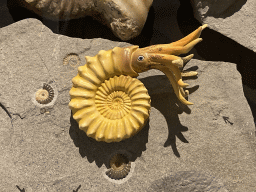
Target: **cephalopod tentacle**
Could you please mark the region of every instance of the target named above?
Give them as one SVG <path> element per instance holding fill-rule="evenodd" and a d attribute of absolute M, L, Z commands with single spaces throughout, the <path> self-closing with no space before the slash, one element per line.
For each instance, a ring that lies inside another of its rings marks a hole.
<path fill-rule="evenodd" d="M 187 90 L 185 90 L 181 87 L 179 87 L 182 95 L 184 96 L 182 97 L 187 97 L 189 93 L 189 91 Z"/>
<path fill-rule="evenodd" d="M 168 44 L 156 45 L 138 49 L 133 52 L 131 61 L 131 65 L 134 70 L 138 73 L 146 71 L 150 69 L 158 69 L 164 72 L 168 77 L 174 87 L 175 93 L 180 100 L 185 104 L 193 104 L 190 102 L 185 102 L 184 96 L 188 96 L 188 91 L 184 91 L 183 88 L 189 86 L 181 80 L 183 76 L 192 76 L 197 75 L 197 72 L 182 72 L 178 69 L 182 67 L 193 57 L 193 54 L 187 56 L 182 58 L 177 56 L 178 55 L 187 53 L 198 43 L 203 40 L 199 37 L 203 29 L 207 27 L 207 25 L 203 25 L 193 32 L 182 39 L 176 42 Z"/>
<path fill-rule="evenodd" d="M 182 67 L 184 62 L 183 59 L 177 56 L 164 54 L 155 54 L 149 53 L 148 55 L 152 64 L 152 68 L 158 67 L 157 66 L 159 62 L 160 64 L 161 65 L 171 69 L 172 72 L 174 73 L 176 81 L 178 82 L 179 86 L 184 87 L 188 86 L 188 84 L 184 83 L 181 78 L 182 78 L 180 71 L 178 67 Z"/>
<path fill-rule="evenodd" d="M 205 25 L 201 26 L 196 30 L 183 38 L 177 41 L 170 44 L 172 46 L 183 46 L 196 39 L 201 35 L 202 30 L 206 28 L 207 26 L 207 24 L 203 24 Z"/>
<path fill-rule="evenodd" d="M 169 69 L 161 66 L 158 66 L 158 69 L 162 71 L 168 78 L 169 79 L 172 86 L 174 90 L 174 92 L 178 97 L 179 100 L 183 103 L 187 105 L 193 105 L 193 103 L 186 100 L 181 92 L 181 91 L 177 84 L 175 80 L 175 78 Z M 185 96 L 185 93 L 184 94 Z"/>
<path fill-rule="evenodd" d="M 185 65 L 187 63 L 193 58 L 194 54 L 191 54 L 185 57 L 180 58 L 183 60 L 183 65 Z"/>
<path fill-rule="evenodd" d="M 195 76 L 199 73 L 198 72 L 192 71 L 185 71 L 181 72 L 182 77 L 190 77 Z"/>
<path fill-rule="evenodd" d="M 196 30 L 185 37 L 175 42 L 168 44 L 161 44 L 149 46 L 150 47 L 141 48 L 141 51 L 144 51 L 150 53 L 154 53 L 169 54 L 176 55 L 183 54 L 188 52 L 198 43 L 203 40 L 202 39 L 198 37 L 201 35 L 202 30 L 206 28 L 208 24 L 204 24 L 206 25 L 201 26 Z"/>
<path fill-rule="evenodd" d="M 184 46 L 173 46 L 170 44 L 169 46 L 168 44 L 163 46 L 164 51 L 162 52 L 165 52 L 167 54 L 176 55 L 185 54 L 189 52 L 196 44 L 202 41 L 202 38 L 198 38 L 190 42 Z"/>

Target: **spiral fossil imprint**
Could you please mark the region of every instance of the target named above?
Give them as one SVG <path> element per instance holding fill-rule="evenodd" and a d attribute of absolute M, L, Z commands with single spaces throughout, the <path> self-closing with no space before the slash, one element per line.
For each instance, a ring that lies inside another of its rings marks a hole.
<path fill-rule="evenodd" d="M 116 154 L 111 158 L 110 163 L 111 168 L 106 173 L 107 176 L 112 179 L 119 180 L 124 178 L 129 174 L 131 167 L 131 163 L 127 158 L 125 155 L 121 154 Z"/>
<path fill-rule="evenodd" d="M 86 16 L 91 16 L 108 26 L 117 37 L 123 40 L 128 40 L 139 35 L 145 23 L 147 18 L 148 12 L 152 4 L 153 0 L 18 0 L 22 2 L 22 5 L 28 9 L 33 11 L 39 15 L 53 20 L 64 20 L 75 19 Z"/>
<path fill-rule="evenodd" d="M 46 104 L 50 103 L 53 99 L 54 95 L 54 91 L 52 87 L 50 85 L 46 84 L 44 84 L 43 87 L 43 89 L 39 89 L 35 94 L 35 98 L 38 103 L 42 104 Z"/>
<path fill-rule="evenodd" d="M 98 141 L 113 142 L 117 142 L 130 137 L 140 131 L 146 123 L 148 119 L 150 111 L 150 97 L 147 90 L 141 81 L 135 78 L 140 73 L 152 69 L 159 69 L 168 77 L 176 95 L 181 102 L 187 105 L 194 104 L 184 99 L 189 93 L 187 89 L 185 92 L 183 88 L 189 86 L 182 81 L 182 76 L 190 76 L 197 75 L 196 71 L 184 73 L 180 72 L 179 67 L 181 67 L 193 57 L 193 54 L 183 58 L 175 56 L 189 52 L 196 44 L 203 39 L 199 38 L 202 31 L 207 25 L 203 25 L 189 35 L 178 41 L 168 44 L 155 45 L 143 48 L 136 46 L 132 46 L 123 48 L 117 47 L 107 51 L 101 50 L 98 54 L 93 57 L 86 56 L 87 63 L 83 66 L 78 67 L 78 75 L 72 79 L 73 85 L 70 91 L 71 100 L 69 106 L 73 113 L 73 117 L 78 123 L 81 130 L 85 131 L 88 136 L 94 138 Z"/>

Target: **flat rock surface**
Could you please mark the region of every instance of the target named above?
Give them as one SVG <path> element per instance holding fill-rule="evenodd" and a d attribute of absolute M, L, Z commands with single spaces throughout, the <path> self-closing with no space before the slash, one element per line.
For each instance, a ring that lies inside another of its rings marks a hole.
<path fill-rule="evenodd" d="M 243 93 L 241 77 L 232 63 L 201 61 L 192 59 L 184 68 L 198 71 L 198 79 L 184 79 L 190 86 L 188 100 L 195 104 L 191 106 L 186 106 L 180 103 L 166 77 L 161 72 L 154 70 L 142 73 L 139 78 L 146 86 L 151 97 L 152 107 L 149 122 L 138 134 L 131 138 L 118 143 L 109 143 L 99 142 L 87 137 L 85 133 L 79 129 L 77 124 L 71 116 L 71 111 L 68 107 L 69 99 L 69 91 L 72 85 L 71 79 L 77 74 L 77 67 L 85 64 L 85 55 L 94 56 L 100 50 L 107 50 L 117 46 L 123 47 L 130 44 L 100 39 L 84 39 L 72 38 L 54 34 L 37 19 L 26 19 L 0 29 L 0 85 L 1 89 L 0 98 L 1 107 L 0 112 L 1 128 L 0 147 L 0 174 L 1 192 L 18 191 L 24 188 L 26 192 L 56 191 L 69 192 L 73 190 L 78 192 L 89 191 L 191 191 L 231 192 L 256 191 L 256 182 L 255 128 L 252 115 Z M 108 179 L 105 173 L 109 166 L 109 159 L 116 152 L 126 153 L 132 162 L 132 169 L 127 178 L 119 181 Z M 44 83 L 49 83 L 54 89 L 54 99 L 51 105 L 44 108 L 34 102 L 34 93 L 42 87 Z M 67 61 L 67 57 L 71 54 L 78 60 Z"/>

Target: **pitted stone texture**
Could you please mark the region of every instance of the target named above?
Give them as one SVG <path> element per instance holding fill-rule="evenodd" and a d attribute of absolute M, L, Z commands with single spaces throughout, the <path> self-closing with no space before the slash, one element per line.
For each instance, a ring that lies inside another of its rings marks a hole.
<path fill-rule="evenodd" d="M 241 77 L 233 63 L 201 61 L 193 59 L 186 65 L 185 69 L 197 66 L 198 79 L 184 79 L 190 86 L 188 100 L 195 104 L 191 106 L 185 106 L 181 104 L 174 93 L 168 80 L 161 72 L 153 70 L 140 74 L 139 79 L 144 83 L 150 94 L 152 102 L 152 107 L 149 123 L 135 136 L 122 142 L 111 144 L 96 141 L 87 137 L 85 133 L 79 129 L 68 107 L 69 99 L 69 91 L 72 85 L 71 80 L 77 73 L 77 69 L 63 65 L 63 58 L 70 53 L 76 53 L 81 60 L 80 66 L 85 64 L 84 55 L 93 56 L 102 49 L 107 50 L 117 46 L 126 46 L 130 44 L 100 39 L 83 40 L 54 34 L 39 21 L 35 19 L 26 19 L 11 25 L 0 30 L 0 63 L 1 67 L 0 84 L 1 90 L 0 101 L 13 117 L 12 123 L 5 111 L 0 108 L 4 116 L 1 118 L 4 131 L 12 135 L 10 140 L 1 141 L 0 156 L 0 174 L 1 192 L 17 191 L 15 184 L 26 191 L 56 191 L 69 192 L 80 187 L 79 192 L 90 191 L 115 191 L 119 192 L 147 191 L 154 181 L 167 176 L 171 173 L 186 171 L 206 172 L 222 182 L 226 189 L 231 192 L 254 191 L 256 187 L 255 142 L 253 117 L 243 94 Z M 119 150 L 124 150 L 132 154 L 132 161 L 136 164 L 135 169 L 130 179 L 120 185 L 110 182 L 103 177 L 102 172 L 109 164 L 109 155 Z M 52 107 L 43 111 L 33 104 L 30 97 L 37 86 L 54 79 L 59 96 Z M 193 177 L 188 177 L 190 183 Z"/>

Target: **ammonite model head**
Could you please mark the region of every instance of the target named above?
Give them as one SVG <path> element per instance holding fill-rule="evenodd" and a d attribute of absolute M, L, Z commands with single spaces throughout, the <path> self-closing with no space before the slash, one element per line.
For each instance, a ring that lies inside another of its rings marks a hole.
<path fill-rule="evenodd" d="M 183 98 L 188 95 L 188 91 L 182 89 L 189 85 L 182 81 L 182 76 L 196 75 L 196 72 L 191 72 L 184 74 L 180 72 L 179 67 L 181 67 L 193 57 L 193 54 L 183 58 L 176 56 L 189 52 L 196 44 L 203 39 L 199 38 L 202 31 L 207 25 L 203 25 L 187 36 L 180 40 L 170 44 L 155 45 L 143 48 L 137 46 L 133 46 L 122 48 L 117 47 L 107 51 L 101 50 L 98 54 L 93 57 L 86 56 L 87 63 L 83 66 L 78 67 L 78 75 L 72 79 L 73 85 L 70 91 L 71 100 L 69 106 L 73 113 L 73 117 L 79 124 L 79 128 L 85 131 L 88 136 L 94 138 L 98 141 L 113 142 L 117 142 L 130 137 L 135 134 L 143 128 L 148 120 L 150 109 L 150 97 L 143 83 L 132 77 L 137 77 L 139 73 L 152 69 L 159 69 L 168 77 L 176 95 L 181 102 L 187 105 L 194 104 Z"/>

